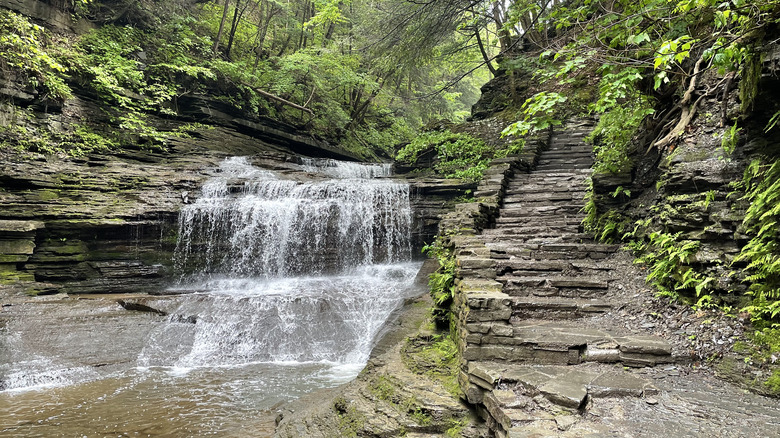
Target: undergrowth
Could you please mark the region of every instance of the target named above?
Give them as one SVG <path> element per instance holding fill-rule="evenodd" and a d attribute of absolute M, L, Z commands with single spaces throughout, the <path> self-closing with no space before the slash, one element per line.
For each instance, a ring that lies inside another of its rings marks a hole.
<path fill-rule="evenodd" d="M 755 322 L 767 321 L 775 326 L 780 326 L 780 246 L 778 242 L 780 238 L 780 160 L 771 161 L 756 159 L 749 164 L 738 187 L 745 191 L 744 200 L 749 202 L 742 225 L 750 239 L 734 260 L 734 265 L 744 265 L 745 280 L 749 285 L 749 293 L 752 297 L 752 303 L 744 309 L 750 313 Z"/>
<path fill-rule="evenodd" d="M 457 398 L 461 392 L 457 381 L 458 367 L 458 354 L 456 342 L 451 335 L 446 334 L 432 336 L 408 338 L 402 349 L 402 357 L 405 364 L 411 371 L 430 377 L 442 383 L 449 393 Z"/>
<path fill-rule="evenodd" d="M 494 149 L 488 146 L 483 140 L 464 133 L 455 133 L 448 130 L 438 132 L 430 132 L 422 133 L 396 153 L 396 160 L 403 163 L 414 164 L 422 153 L 433 150 L 437 157 L 432 169 L 438 174 L 448 178 L 456 178 L 474 181 L 479 180 L 495 154 Z"/>
<path fill-rule="evenodd" d="M 450 327 L 453 323 L 451 309 L 455 285 L 455 280 L 456 260 L 453 248 L 446 243 L 446 239 L 438 235 L 436 239 L 432 244 L 424 246 L 423 252 L 429 256 L 437 260 L 439 267 L 434 273 L 430 274 L 429 281 L 429 285 L 430 293 L 434 303 L 432 310 L 432 315 L 435 323 L 440 327 Z"/>

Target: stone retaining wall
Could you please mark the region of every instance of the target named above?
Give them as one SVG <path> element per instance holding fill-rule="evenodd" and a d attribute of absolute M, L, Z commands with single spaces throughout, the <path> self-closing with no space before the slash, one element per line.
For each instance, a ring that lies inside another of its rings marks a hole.
<path fill-rule="evenodd" d="M 476 234 L 493 224 L 498 213 L 510 178 L 517 172 L 527 172 L 534 168 L 542 151 L 549 146 L 550 132 L 540 137 L 528 140 L 523 153 L 517 156 L 493 160 L 475 192 L 476 202 L 457 204 L 452 212 L 444 215 L 439 225 L 439 233 L 454 250 L 457 267 L 452 309 L 456 320 L 457 344 L 462 361 L 459 382 L 468 402 L 474 404 L 482 403 L 482 391 L 469 382 L 480 377 L 470 373 L 469 361 L 487 359 L 490 348 L 498 357 L 513 353 L 514 347 L 502 344 L 502 340 L 511 340 L 514 333 L 509 321 L 513 311 L 511 297 L 502 292 L 502 284 L 496 280 L 496 261 L 490 258 L 490 251 Z M 489 341 L 490 346 L 485 345 L 485 340 Z"/>

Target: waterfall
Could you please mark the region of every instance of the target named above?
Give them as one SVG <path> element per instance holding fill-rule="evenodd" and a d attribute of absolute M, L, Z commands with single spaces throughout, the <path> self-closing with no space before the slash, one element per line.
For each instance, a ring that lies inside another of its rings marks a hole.
<path fill-rule="evenodd" d="M 205 276 L 223 275 L 256 276 L 271 278 L 340 272 L 375 263 L 389 263 L 409 260 L 411 253 L 409 232 L 411 221 L 408 185 L 386 180 L 370 179 L 389 175 L 389 166 L 307 160 L 302 167 L 306 170 L 340 178 L 318 181 L 301 182 L 276 178 L 272 173 L 252 167 L 244 156 L 225 160 L 220 167 L 221 175 L 205 183 L 200 199 L 184 208 L 180 216 L 176 263 L 180 271 L 193 271 Z"/>
<path fill-rule="evenodd" d="M 203 185 L 200 196 L 181 211 L 175 263 L 184 276 L 175 290 L 196 291 L 168 316 L 168 323 L 153 332 L 137 363 L 142 367 L 167 366 L 187 368 L 209 366 L 233 366 L 250 363 L 296 363 L 365 364 L 375 339 L 389 316 L 411 292 L 413 280 L 419 265 L 411 262 L 409 186 L 390 179 L 390 165 L 369 165 L 328 160 L 305 159 L 299 168 L 310 175 L 303 181 L 291 179 L 252 166 L 246 157 L 232 157 L 221 163 L 218 174 Z"/>

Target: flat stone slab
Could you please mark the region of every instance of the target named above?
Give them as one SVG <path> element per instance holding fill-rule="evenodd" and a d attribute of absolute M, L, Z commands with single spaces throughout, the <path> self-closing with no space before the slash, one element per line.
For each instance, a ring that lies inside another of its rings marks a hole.
<path fill-rule="evenodd" d="M 558 362 L 544 362 L 545 352 L 567 352 L 570 356 L 568 364 L 576 364 L 582 361 L 607 362 L 622 362 L 630 366 L 651 366 L 661 363 L 673 362 L 671 355 L 671 345 L 662 338 L 650 336 L 615 336 L 606 331 L 581 328 L 574 325 L 562 325 L 558 323 L 544 323 L 531 325 L 514 325 L 511 338 L 507 339 L 507 335 L 502 333 L 501 344 L 506 345 L 522 346 L 538 357 L 534 362 L 558 364 Z M 482 340 L 482 346 L 499 344 L 498 340 L 486 335 Z"/>
<path fill-rule="evenodd" d="M 457 285 L 460 291 L 468 293 L 500 293 L 502 289 L 502 283 L 496 281 L 483 279 L 469 279 L 458 280 Z"/>
<path fill-rule="evenodd" d="M 0 220 L 0 234 L 5 233 L 28 233 L 40 229 L 45 228 L 45 223 L 38 221 L 10 220 Z"/>
<path fill-rule="evenodd" d="M 561 406 L 576 409 L 583 405 L 588 394 L 586 387 L 578 382 L 569 380 L 564 376 L 561 378 L 549 381 L 538 388 L 541 393 L 550 401 Z"/>
<path fill-rule="evenodd" d="M 562 276 L 540 277 L 525 277 L 507 276 L 504 280 L 511 281 L 515 286 L 534 287 L 553 287 L 606 289 L 609 287 L 608 281 L 592 277 L 572 277 Z"/>
<path fill-rule="evenodd" d="M 484 384 L 491 381 L 494 386 L 501 382 L 504 387 L 492 389 L 491 402 L 503 409 L 513 409 L 521 406 L 517 394 L 510 389 L 513 383 L 519 384 L 527 394 L 540 393 L 553 403 L 572 409 L 578 409 L 588 396 L 599 398 L 608 397 L 642 397 L 648 394 L 656 394 L 658 391 L 650 380 L 642 378 L 631 373 L 603 367 L 585 367 L 534 365 L 510 365 L 493 362 L 470 362 L 468 371 L 469 379 L 486 389 Z"/>
<path fill-rule="evenodd" d="M 529 297 L 512 297 L 513 316 L 522 317 L 531 317 L 535 315 L 540 315 L 547 318 L 575 318 L 608 311 L 613 307 L 609 303 L 599 299 L 555 297 L 544 297 L 531 296 Z"/>

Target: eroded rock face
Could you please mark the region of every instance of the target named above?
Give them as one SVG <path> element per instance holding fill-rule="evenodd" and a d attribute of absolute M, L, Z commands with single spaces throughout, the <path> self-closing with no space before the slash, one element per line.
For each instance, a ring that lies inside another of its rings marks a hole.
<path fill-rule="evenodd" d="M 175 246 L 178 213 L 182 206 L 197 197 L 202 183 L 217 171 L 218 164 L 227 156 L 251 156 L 257 166 L 283 172 L 296 171 L 297 155 L 285 147 L 271 144 L 226 126 L 213 126 L 197 133 L 194 138 L 172 140 L 167 151 L 125 150 L 108 154 L 95 154 L 77 158 L 39 155 L 3 150 L 0 165 L 0 249 L 0 268 L 3 283 L 10 285 L 20 280 L 36 282 L 27 284 L 27 292 L 158 292 L 162 286 L 170 281 L 172 253 Z M 288 137 L 287 144 L 296 142 L 298 148 L 316 149 L 317 143 L 308 144 L 301 138 Z M 311 154 L 328 156 L 330 149 L 321 149 Z"/>

